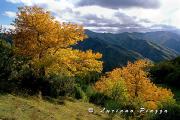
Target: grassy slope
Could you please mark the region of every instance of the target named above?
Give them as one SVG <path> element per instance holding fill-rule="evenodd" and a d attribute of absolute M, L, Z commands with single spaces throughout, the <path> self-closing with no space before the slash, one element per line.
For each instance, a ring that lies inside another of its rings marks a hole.
<path fill-rule="evenodd" d="M 66 100 L 63 105 L 50 103 L 50 102 L 38 99 L 39 98 L 27 98 L 19 97 L 8 94 L 9 95 L 0 95 L 0 120 L 2 119 L 3 120 L 106 120 L 108 119 L 108 115 L 100 112 L 101 109 L 92 104 L 78 101 L 70 101 Z M 87 109 L 90 107 L 92 107 L 96 110 L 95 111 L 94 113 L 88 113 Z M 118 118 L 117 118 L 118 120 L 120 119 Z"/>

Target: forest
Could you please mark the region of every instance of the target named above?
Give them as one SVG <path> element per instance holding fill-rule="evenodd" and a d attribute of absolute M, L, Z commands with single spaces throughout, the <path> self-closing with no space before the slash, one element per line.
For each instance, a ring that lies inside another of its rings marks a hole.
<path fill-rule="evenodd" d="M 31 112 L 32 116 L 25 110 L 28 108 L 21 109 L 22 106 L 16 100 L 22 101 L 23 99 L 32 106 L 39 102 L 39 111 L 49 108 L 50 106 L 62 104 L 66 101 L 68 101 L 64 106 L 71 104 L 69 101 L 74 101 L 77 105 L 84 106 L 80 104 L 90 104 L 101 110 L 89 113 L 88 112 L 88 106 L 84 111 L 89 115 L 99 116 L 91 119 L 104 119 L 114 120 L 118 119 L 131 120 L 178 120 L 180 117 L 180 80 L 180 57 L 172 58 L 171 60 L 167 60 L 155 62 L 145 58 L 137 59 L 133 61 L 127 61 L 125 65 L 114 68 L 105 68 L 110 71 L 104 71 L 104 67 L 103 54 L 89 49 L 87 50 L 75 49 L 78 48 L 78 43 L 85 41 L 89 36 L 87 35 L 83 26 L 73 23 L 58 22 L 55 18 L 49 11 L 37 6 L 25 6 L 19 8 L 15 19 L 12 23 L 14 29 L 6 30 L 0 27 L 0 113 L 0 120 L 20 120 L 25 119 L 29 120 L 34 119 L 40 120 L 45 118 L 49 120 L 62 120 L 63 113 L 59 118 L 57 114 L 61 113 L 41 113 L 37 114 L 36 111 Z M 10 114 L 6 112 L 14 106 L 13 100 L 17 102 L 17 107 L 14 111 L 18 109 L 20 113 L 14 113 L 12 110 Z M 68 117 L 63 119 L 70 119 L 83 120 L 90 119 L 82 116 L 79 118 Z M 12 106 L 8 106 L 6 100 L 11 102 Z M 49 106 L 45 109 L 41 106 Z M 33 99 L 29 103 L 28 99 Z M 25 108 L 27 106 L 23 103 Z"/>

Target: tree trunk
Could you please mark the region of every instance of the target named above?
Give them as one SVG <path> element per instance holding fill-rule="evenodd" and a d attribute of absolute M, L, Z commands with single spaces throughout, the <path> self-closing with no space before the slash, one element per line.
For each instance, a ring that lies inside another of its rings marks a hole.
<path fill-rule="evenodd" d="M 46 76 L 45 75 L 45 67 L 44 66 L 40 66 L 39 71 L 38 69 L 39 74 L 38 72 L 39 76 L 40 77 Z M 39 55 L 39 62 L 43 57 L 43 52 L 40 52 Z"/>
<path fill-rule="evenodd" d="M 41 82 L 42 79 L 44 79 L 45 73 L 45 67 L 43 65 L 39 67 L 41 68 L 38 69 L 38 78 Z M 42 82 L 39 87 L 38 98 L 41 99 L 42 99 L 42 90 L 41 92 L 42 88 Z M 43 54 L 44 53 L 40 52 L 39 56 L 39 60 L 40 62 L 43 57 Z"/>

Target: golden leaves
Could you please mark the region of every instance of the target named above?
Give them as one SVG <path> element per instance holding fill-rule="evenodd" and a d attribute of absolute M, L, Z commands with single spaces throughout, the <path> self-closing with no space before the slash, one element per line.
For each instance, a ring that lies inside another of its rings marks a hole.
<path fill-rule="evenodd" d="M 148 74 L 147 70 L 149 66 L 152 66 L 152 63 L 146 60 L 139 60 L 133 63 L 129 62 L 126 67 L 114 69 L 113 71 L 106 74 L 106 76 L 101 77 L 101 79 L 100 80 L 96 82 L 95 86 L 96 90 L 97 90 L 111 96 L 112 93 L 108 93 L 109 89 L 113 89 L 111 88 L 118 83 L 121 84 L 121 88 L 125 89 L 128 91 L 126 92 L 129 102 L 130 103 L 136 103 L 136 105 L 138 101 L 141 103 L 138 103 L 147 107 L 147 108 L 151 107 L 155 108 L 156 107 L 160 104 L 162 103 L 173 102 L 173 95 L 171 91 L 163 88 L 159 88 L 151 82 L 149 78 L 148 79 Z M 122 87 L 123 85 L 124 87 L 124 88 Z"/>
<path fill-rule="evenodd" d="M 26 56 L 30 56 L 32 59 L 31 63 L 38 69 L 38 68 L 43 66 L 43 69 L 45 69 L 46 74 L 52 73 L 59 74 L 64 74 L 69 76 L 73 76 L 81 74 L 85 74 L 92 71 L 95 72 L 102 72 L 102 62 L 98 61 L 102 56 L 98 53 L 94 53 L 91 51 L 84 52 L 77 50 L 71 49 L 71 45 L 77 44 L 77 42 L 82 41 L 87 37 L 84 32 L 83 26 L 75 24 L 69 23 L 62 23 L 55 20 L 51 13 L 39 7 L 35 6 L 31 7 L 26 6 L 20 8 L 17 14 L 17 18 L 15 19 L 14 24 L 15 30 L 13 30 L 13 42 L 16 48 L 16 53 L 22 55 Z"/>
<path fill-rule="evenodd" d="M 55 69 L 59 69 L 56 71 L 60 72 L 59 71 L 67 73 L 70 76 L 74 76 L 87 73 L 90 72 L 99 72 L 99 74 L 102 70 L 102 62 L 97 60 L 101 58 L 101 55 L 98 53 L 92 53 L 92 51 L 88 51 L 84 52 L 78 50 L 74 50 L 71 48 L 67 48 L 69 49 L 61 49 L 55 53 L 52 57 L 56 58 L 55 59 L 55 62 L 51 65 L 53 66 L 48 67 L 48 72 L 51 73 L 55 72 L 54 68 Z M 61 69 L 64 68 L 63 70 Z"/>
<path fill-rule="evenodd" d="M 20 54 L 32 56 L 36 56 L 40 53 L 45 53 L 47 49 L 54 48 L 58 49 L 61 48 L 66 48 L 77 43 L 78 41 L 82 41 L 87 37 L 84 33 L 84 31 L 83 26 L 77 25 L 78 24 L 65 23 L 61 23 L 55 20 L 49 12 L 44 10 L 43 9 L 36 6 L 30 7 L 26 7 L 19 8 L 19 12 L 17 13 L 17 17 L 14 22 L 14 24 L 13 24 L 15 28 L 13 36 L 13 42 L 16 47 L 20 49 Z"/>

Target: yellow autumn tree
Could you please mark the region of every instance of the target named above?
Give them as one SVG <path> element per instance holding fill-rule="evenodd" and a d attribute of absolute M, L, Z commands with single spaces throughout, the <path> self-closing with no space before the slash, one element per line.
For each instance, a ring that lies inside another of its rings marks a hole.
<path fill-rule="evenodd" d="M 101 58 L 101 54 L 97 53 L 95 54 L 91 51 L 83 52 L 79 50 L 75 50 L 70 47 L 76 44 L 80 41 L 82 41 L 87 37 L 84 32 L 83 26 L 77 25 L 78 24 L 64 23 L 58 22 L 51 14 L 50 12 L 43 9 L 37 6 L 30 7 L 26 6 L 25 7 L 21 7 L 17 13 L 17 17 L 14 22 L 13 25 L 15 29 L 12 30 L 13 36 L 13 43 L 16 48 L 15 52 L 20 55 L 26 56 L 31 58 L 31 64 L 37 71 L 38 75 L 47 75 L 51 72 L 64 74 L 72 76 L 81 73 L 85 73 L 93 71 L 98 72 L 102 72 L 102 62 L 97 60 Z"/>
<path fill-rule="evenodd" d="M 122 87 L 120 88 L 124 90 L 123 95 L 121 91 L 121 97 L 125 97 L 128 99 L 124 99 L 127 104 L 133 105 L 139 107 L 139 108 L 143 106 L 150 109 L 155 109 L 159 106 L 157 105 L 161 105 L 165 103 L 174 102 L 172 92 L 169 90 L 164 88 L 158 87 L 150 81 L 150 79 L 148 76 L 148 70 L 147 68 L 152 65 L 151 62 L 150 62 L 146 60 L 139 60 L 133 63 L 129 62 L 126 67 L 114 69 L 113 71 L 107 74 L 107 76 L 101 78 L 95 85 L 96 90 L 97 90 L 110 96 L 112 96 L 113 92 L 112 94 L 111 89 L 118 83 L 120 83 L 123 88 Z M 125 93 L 126 95 L 126 96 L 124 95 Z"/>
<path fill-rule="evenodd" d="M 81 78 L 89 74 L 89 72 L 96 72 L 100 73 L 102 70 L 102 62 L 101 62 L 96 59 L 100 59 L 102 55 L 99 53 L 94 53 L 90 50 L 89 50 L 85 52 L 78 50 L 74 50 L 71 48 L 65 48 L 67 49 L 62 49 L 58 50 L 55 54 L 51 53 L 52 51 L 47 55 L 45 60 L 47 60 L 47 61 L 41 61 L 41 64 L 48 64 L 43 62 L 48 62 L 48 59 L 50 58 L 49 56 L 51 56 L 50 62 L 52 62 L 47 68 L 46 73 L 47 71 L 47 74 L 51 73 L 58 74 L 62 74 L 66 76 L 80 76 Z M 53 57 L 53 61 L 52 60 Z"/>
<path fill-rule="evenodd" d="M 110 97 L 116 101 L 122 103 L 120 104 L 125 104 L 127 102 L 128 98 L 128 93 L 127 89 L 125 85 L 125 81 L 124 80 L 119 73 L 119 71 L 115 69 L 111 72 L 106 73 L 106 75 L 101 77 L 99 81 L 97 81 L 95 85 L 95 89 L 100 92 L 105 94 L 106 95 Z"/>

